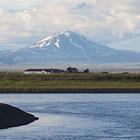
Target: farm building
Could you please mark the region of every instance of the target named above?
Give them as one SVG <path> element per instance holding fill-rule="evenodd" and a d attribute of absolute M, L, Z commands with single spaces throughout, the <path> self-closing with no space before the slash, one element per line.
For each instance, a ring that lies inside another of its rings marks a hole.
<path fill-rule="evenodd" d="M 23 72 L 26 74 L 46 74 L 59 73 L 63 73 L 66 71 L 59 69 L 28 69 Z"/>

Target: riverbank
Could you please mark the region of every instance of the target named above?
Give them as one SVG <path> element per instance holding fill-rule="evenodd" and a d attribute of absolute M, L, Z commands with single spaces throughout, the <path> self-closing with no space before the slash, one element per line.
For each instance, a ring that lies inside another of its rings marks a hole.
<path fill-rule="evenodd" d="M 140 93 L 140 89 L 120 89 L 116 88 L 118 89 L 65 89 L 67 90 L 61 89 L 54 89 L 56 90 L 52 89 L 48 90 L 49 89 L 45 90 L 47 89 L 40 90 L 36 89 L 38 90 L 33 89 L 33 90 L 28 89 L 30 90 L 21 90 L 23 89 L 17 90 L 12 89 L 8 90 L 2 90 L 0 93 L 1 94 L 83 94 L 88 93 L 93 94 L 100 93 L 98 94 L 103 93 L 101 94 L 106 93 L 104 94 L 109 93 L 113 93 L 111 94 L 115 93 L 113 94 L 117 93 L 120 94 L 125 93 L 129 94 L 128 93 L 132 94 L 130 93 Z"/>
<path fill-rule="evenodd" d="M 13 127 L 24 125 L 26 125 L 36 120 L 38 120 L 38 118 L 31 114 L 25 112 L 15 107 L 11 106 L 7 104 L 4 104 L 0 103 L 0 129 L 4 129 L 8 128 Z"/>
<path fill-rule="evenodd" d="M 49 74 L 51 75 L 45 74 L 33 74 L 13 73 L 0 73 L 0 93 L 133 93 L 140 93 L 140 74 L 131 74 L 127 73 L 123 74 L 100 73 L 92 73 L 86 74 L 82 73 L 68 74 L 70 73 L 60 74 Z"/>

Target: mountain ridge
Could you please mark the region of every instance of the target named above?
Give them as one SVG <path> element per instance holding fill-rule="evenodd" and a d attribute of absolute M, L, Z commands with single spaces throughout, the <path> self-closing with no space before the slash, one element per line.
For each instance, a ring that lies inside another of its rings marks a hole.
<path fill-rule="evenodd" d="M 0 60 L 1 64 L 6 64 L 10 65 L 19 64 L 25 65 L 24 64 L 53 64 L 64 64 L 62 63 L 71 64 L 91 64 L 98 63 L 102 64 L 107 63 L 126 63 L 130 62 L 131 63 L 140 62 L 140 53 L 138 53 L 130 51 L 125 51 L 117 50 L 95 42 L 81 35 L 71 31 L 64 31 L 66 32 L 62 32 L 51 35 L 39 41 L 35 44 L 29 47 L 24 48 L 16 50 L 17 51 L 9 51 L 4 53 L 0 53 Z"/>

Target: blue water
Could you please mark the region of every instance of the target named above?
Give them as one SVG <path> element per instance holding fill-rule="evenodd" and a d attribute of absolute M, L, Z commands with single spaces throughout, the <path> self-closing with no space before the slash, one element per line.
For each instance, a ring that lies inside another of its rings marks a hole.
<path fill-rule="evenodd" d="M 60 95 L 54 94 L 45 95 L 43 94 L 38 95 L 32 94 L 28 95 L 22 94 L 23 95 L 11 94 L 6 95 L 0 95 L 0 102 L 7 103 L 21 108 L 26 111 L 34 114 L 40 118 L 39 120 L 35 122 L 25 126 L 17 127 L 8 129 L 0 130 L 0 140 L 139 140 L 140 138 L 140 94 L 95 94 L 58 94 Z"/>

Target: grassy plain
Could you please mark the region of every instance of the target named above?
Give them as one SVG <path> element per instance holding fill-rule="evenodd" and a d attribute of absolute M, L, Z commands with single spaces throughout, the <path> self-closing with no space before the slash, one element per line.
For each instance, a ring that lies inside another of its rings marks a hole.
<path fill-rule="evenodd" d="M 3 93 L 13 93 L 17 92 L 22 93 L 75 93 L 80 92 L 78 93 L 84 92 L 86 93 L 91 92 L 89 93 L 96 92 L 125 92 L 139 92 L 140 94 L 140 74 L 130 74 L 126 73 L 124 74 L 98 73 L 88 73 L 90 74 L 81 73 L 69 74 L 71 73 L 59 74 L 49 74 L 51 75 L 45 74 L 33 74 L 13 73 L 0 73 L 0 92 Z"/>

